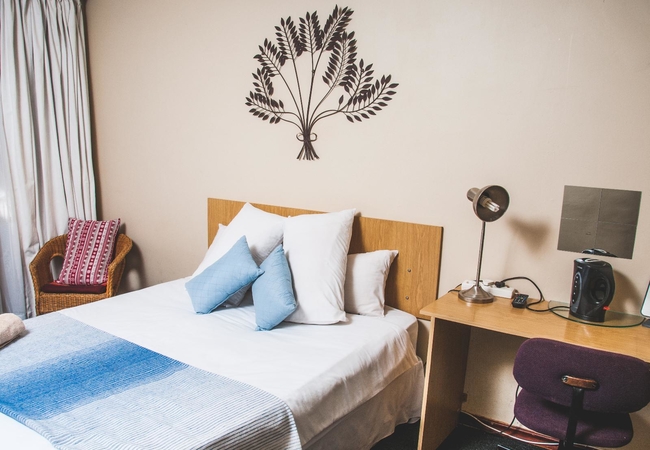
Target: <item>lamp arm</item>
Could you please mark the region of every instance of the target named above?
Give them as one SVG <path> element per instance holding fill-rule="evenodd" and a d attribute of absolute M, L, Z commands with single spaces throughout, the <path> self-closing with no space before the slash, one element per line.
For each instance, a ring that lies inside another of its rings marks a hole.
<path fill-rule="evenodd" d="M 480 286 L 480 278 L 482 259 L 486 222 L 482 220 L 482 225 L 477 268 L 476 279 L 476 283 L 470 288 L 465 290 L 461 290 L 458 295 L 460 299 L 472 303 L 488 303 L 493 301 L 494 297 Z"/>
<path fill-rule="evenodd" d="M 486 226 L 486 222 L 482 220 L 482 226 L 480 240 L 478 259 L 477 269 L 476 276 L 476 282 L 475 286 L 480 286 L 480 277 L 482 261 L 483 250 L 485 233 Z"/>

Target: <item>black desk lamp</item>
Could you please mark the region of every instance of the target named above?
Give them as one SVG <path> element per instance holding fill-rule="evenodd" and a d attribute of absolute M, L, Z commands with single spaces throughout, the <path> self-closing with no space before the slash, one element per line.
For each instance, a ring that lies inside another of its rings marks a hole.
<path fill-rule="evenodd" d="M 482 222 L 482 227 L 480 241 L 477 272 L 475 286 L 459 292 L 459 298 L 470 303 L 488 303 L 494 300 L 493 295 L 485 291 L 480 285 L 480 275 L 486 222 L 492 222 L 500 218 L 506 211 L 509 205 L 509 196 L 507 192 L 503 187 L 495 185 L 490 185 L 481 189 L 475 188 L 470 189 L 467 193 L 467 198 L 472 202 L 474 211 L 477 216 Z"/>

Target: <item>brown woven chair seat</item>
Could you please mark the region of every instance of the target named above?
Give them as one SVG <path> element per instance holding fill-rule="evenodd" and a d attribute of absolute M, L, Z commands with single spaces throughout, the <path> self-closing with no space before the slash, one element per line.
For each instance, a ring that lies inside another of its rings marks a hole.
<path fill-rule="evenodd" d="M 30 271 L 34 286 L 36 310 L 38 316 L 39 315 L 70 307 L 77 306 L 113 296 L 117 293 L 126 262 L 126 256 L 132 247 L 132 240 L 124 234 L 118 234 L 113 259 L 108 267 L 108 279 L 106 285 L 90 286 L 71 286 L 67 289 L 65 285 L 54 283 L 54 278 L 51 269 L 51 261 L 56 257 L 65 258 L 67 235 L 61 235 L 50 240 L 42 247 L 30 265 Z"/>

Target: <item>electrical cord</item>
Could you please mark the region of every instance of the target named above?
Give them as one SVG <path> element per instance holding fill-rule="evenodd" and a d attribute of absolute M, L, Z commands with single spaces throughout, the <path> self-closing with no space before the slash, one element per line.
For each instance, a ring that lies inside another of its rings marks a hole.
<path fill-rule="evenodd" d="M 541 290 L 537 284 L 531 279 L 527 277 L 523 276 L 519 276 L 507 278 L 493 283 L 497 288 L 506 287 L 506 282 L 514 280 L 525 280 L 530 282 L 537 290 L 539 294 L 540 298 L 536 301 L 526 305 L 526 309 L 533 312 L 539 313 L 552 311 L 555 309 L 563 308 L 565 306 L 548 307 L 545 309 L 539 309 L 531 308 L 531 306 L 537 305 L 545 300 L 544 296 Z"/>
<path fill-rule="evenodd" d="M 463 411 L 460 412 L 470 417 L 480 424 L 488 429 L 493 431 L 500 435 L 508 437 L 525 443 L 550 446 L 556 446 L 560 444 L 557 442 L 539 442 L 527 440 L 520 438 L 510 434 L 506 434 L 506 430 L 507 431 L 511 429 L 516 419 L 514 415 L 509 425 L 505 429 L 500 430 L 489 425 L 485 423 L 477 417 L 470 413 Z M 518 384 L 515 393 L 515 401 L 519 393 L 520 387 Z"/>
<path fill-rule="evenodd" d="M 556 308 L 562 308 L 561 306 L 544 309 L 540 310 L 531 308 L 529 307 L 540 303 L 545 300 L 543 294 L 541 290 L 535 282 L 531 279 L 527 277 L 521 276 L 516 277 L 512 277 L 490 283 L 492 285 L 498 288 L 506 287 L 506 282 L 514 280 L 526 280 L 533 284 L 539 293 L 540 299 L 527 305 L 526 304 L 526 309 L 535 312 L 546 312 L 551 311 Z M 459 285 L 454 288 L 449 290 L 448 292 L 460 292 L 461 285 Z M 481 284 L 484 280 L 480 280 Z"/>
<path fill-rule="evenodd" d="M 503 434 L 502 431 L 489 425 L 485 423 L 477 417 L 472 414 L 465 411 L 461 411 L 461 413 L 466 415 L 470 417 L 484 427 L 497 433 L 515 440 L 526 443 L 536 445 L 554 446 L 558 446 L 560 444 L 557 442 L 541 442 L 533 441 L 525 439 L 508 434 Z M 514 423 L 514 417 L 513 420 Z"/>
<path fill-rule="evenodd" d="M 499 434 L 503 434 L 510 429 L 513 425 L 516 419 L 516 418 L 513 414 L 513 417 L 511 421 L 507 427 L 499 432 Z M 519 393 L 520 387 L 518 384 L 515 393 L 515 402 Z"/>
<path fill-rule="evenodd" d="M 587 322 L 562 315 L 558 312 L 565 312 L 570 310 L 569 305 L 564 305 L 548 306 L 544 309 L 539 309 L 531 308 L 531 306 L 537 305 L 545 300 L 543 293 L 537 284 L 530 278 L 522 276 L 512 277 L 494 282 L 494 284 L 497 288 L 505 287 L 507 281 L 518 280 L 526 280 L 533 284 L 539 293 L 540 299 L 525 306 L 526 309 L 532 312 L 538 313 L 551 312 L 559 317 L 575 322 L 594 326 L 598 326 L 612 328 L 627 328 L 639 326 L 646 320 L 641 317 L 641 320 L 633 323 L 625 324 L 614 324 L 608 323 L 608 324 L 593 322 Z"/>

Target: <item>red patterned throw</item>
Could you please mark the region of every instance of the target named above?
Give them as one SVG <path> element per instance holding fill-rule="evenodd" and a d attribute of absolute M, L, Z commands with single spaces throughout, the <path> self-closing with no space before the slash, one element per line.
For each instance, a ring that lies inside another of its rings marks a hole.
<path fill-rule="evenodd" d="M 68 222 L 68 235 L 66 243 L 66 249 L 63 266 L 57 282 L 72 285 L 96 285 L 106 283 L 108 276 L 108 267 L 113 257 L 116 238 L 120 223 L 120 219 L 105 221 L 83 220 L 70 218 Z"/>

